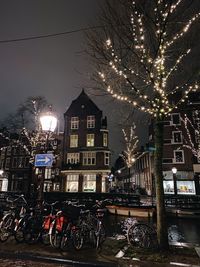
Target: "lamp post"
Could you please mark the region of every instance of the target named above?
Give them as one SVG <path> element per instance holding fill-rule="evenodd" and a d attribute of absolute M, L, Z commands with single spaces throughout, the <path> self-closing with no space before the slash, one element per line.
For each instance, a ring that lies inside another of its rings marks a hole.
<path fill-rule="evenodd" d="M 51 111 L 49 112 L 44 114 L 40 116 L 40 122 L 42 131 L 45 135 L 45 145 L 43 153 L 48 153 L 48 144 L 50 136 L 55 130 L 57 126 L 57 120 L 56 115 L 55 117 Z M 41 205 L 42 202 L 44 197 L 44 190 L 45 172 L 46 166 L 44 161 L 44 165 L 41 165 L 42 169 L 43 167 L 42 176 L 39 183 L 38 190 L 38 203 Z"/>
<path fill-rule="evenodd" d="M 177 171 L 177 168 L 173 167 L 172 170 L 173 175 L 174 189 L 174 194 L 177 195 L 177 179 L 176 175 Z"/>

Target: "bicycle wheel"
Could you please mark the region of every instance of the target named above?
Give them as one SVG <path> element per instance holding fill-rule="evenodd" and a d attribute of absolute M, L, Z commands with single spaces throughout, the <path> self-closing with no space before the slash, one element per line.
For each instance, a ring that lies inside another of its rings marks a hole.
<path fill-rule="evenodd" d="M 154 229 L 150 226 L 146 224 L 139 223 L 130 227 L 127 234 L 128 243 L 132 245 L 137 246 L 143 248 L 155 248 L 156 246 L 156 242 L 154 241 L 158 239 L 157 238 Z"/>
<path fill-rule="evenodd" d="M 80 250 L 82 248 L 83 244 L 83 236 L 80 229 L 74 229 L 76 230 L 72 230 L 72 239 L 73 245 L 76 250 Z"/>
<path fill-rule="evenodd" d="M 44 245 L 49 245 L 50 243 L 50 239 L 49 230 L 43 229 L 42 228 L 41 235 L 41 240 Z"/>
<path fill-rule="evenodd" d="M 28 219 L 27 223 L 24 228 L 23 233 L 23 237 L 25 242 L 29 244 L 34 244 L 38 242 L 40 235 L 40 226 L 39 226 L 37 221 L 36 218 L 32 217 Z"/>
<path fill-rule="evenodd" d="M 3 218 L 0 224 L 0 242 L 5 242 L 7 241 L 9 237 L 12 233 L 14 229 L 14 221 L 15 219 L 13 215 L 11 214 L 6 214 Z"/>
<path fill-rule="evenodd" d="M 21 218 L 18 223 L 15 227 L 14 232 L 14 237 L 17 243 L 22 243 L 24 240 L 24 230 L 25 222 L 25 218 Z"/>
<path fill-rule="evenodd" d="M 56 220 L 54 220 L 51 224 L 49 232 L 50 243 L 52 247 L 56 248 L 60 248 L 61 244 L 62 237 L 62 233 L 57 230 L 56 229 Z"/>
<path fill-rule="evenodd" d="M 99 249 L 102 244 L 105 240 L 106 239 L 106 235 L 105 228 L 101 221 L 97 223 L 99 224 L 98 225 L 96 233 L 95 232 L 96 238 L 96 249 Z"/>

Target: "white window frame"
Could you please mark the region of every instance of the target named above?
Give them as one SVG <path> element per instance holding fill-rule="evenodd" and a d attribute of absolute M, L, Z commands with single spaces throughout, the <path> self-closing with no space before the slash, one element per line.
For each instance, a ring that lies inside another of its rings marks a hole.
<path fill-rule="evenodd" d="M 71 129 L 78 129 L 79 127 L 79 117 L 71 117 Z"/>
<path fill-rule="evenodd" d="M 95 116 L 94 115 L 91 115 L 87 116 L 87 128 L 95 128 Z"/>
<path fill-rule="evenodd" d="M 180 113 L 172 113 L 171 116 L 171 125 L 181 125 L 181 118 Z M 174 123 L 173 122 L 173 115 L 178 115 L 179 117 L 179 123 L 178 124 Z"/>
<path fill-rule="evenodd" d="M 184 164 L 185 162 L 184 155 L 184 151 L 182 150 L 174 150 L 174 158 L 173 163 L 178 164 Z M 181 162 L 177 162 L 176 159 L 176 152 L 182 152 L 182 157 L 183 161 Z"/>
<path fill-rule="evenodd" d="M 96 165 L 96 152 L 83 152 L 83 165 L 86 166 L 92 166 Z"/>
<path fill-rule="evenodd" d="M 86 142 L 86 146 L 89 147 L 94 147 L 94 145 L 95 135 L 93 134 L 87 134 L 86 140 L 87 138 Z"/>
<path fill-rule="evenodd" d="M 107 133 L 103 133 L 103 146 L 106 147 L 108 146 L 108 134 Z"/>
<path fill-rule="evenodd" d="M 66 192 L 78 192 L 79 180 L 79 175 L 77 174 L 69 174 L 67 175 L 66 188 Z M 74 190 L 69 190 L 72 189 Z"/>
<path fill-rule="evenodd" d="M 110 153 L 109 152 L 105 152 L 104 155 L 104 165 L 109 166 L 110 162 Z"/>
<path fill-rule="evenodd" d="M 72 164 L 76 164 L 80 162 L 80 154 L 78 153 L 67 153 L 67 163 Z"/>
<path fill-rule="evenodd" d="M 78 135 L 70 135 L 70 145 L 71 149 L 73 147 L 78 147 Z"/>
<path fill-rule="evenodd" d="M 89 191 L 96 192 L 96 174 L 85 174 L 83 177 L 83 192 L 86 191 L 88 191 L 89 188 Z"/>
<path fill-rule="evenodd" d="M 172 131 L 172 140 L 173 144 L 182 144 L 183 140 L 182 133 L 182 131 Z M 176 142 L 175 139 L 175 135 L 176 133 L 180 133 L 180 137 L 181 141 L 180 142 Z"/>

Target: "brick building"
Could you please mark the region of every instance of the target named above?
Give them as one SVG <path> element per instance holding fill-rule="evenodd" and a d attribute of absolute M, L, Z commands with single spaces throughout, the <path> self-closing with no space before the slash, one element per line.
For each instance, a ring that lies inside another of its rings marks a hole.
<path fill-rule="evenodd" d="M 63 149 L 62 178 L 62 189 L 66 192 L 106 192 L 107 188 L 107 177 L 110 172 L 110 151 L 108 147 L 108 138 L 107 119 L 102 117 L 102 112 L 83 90 L 82 90 L 81 94 L 72 102 L 69 108 L 64 115 L 64 126 Z"/>

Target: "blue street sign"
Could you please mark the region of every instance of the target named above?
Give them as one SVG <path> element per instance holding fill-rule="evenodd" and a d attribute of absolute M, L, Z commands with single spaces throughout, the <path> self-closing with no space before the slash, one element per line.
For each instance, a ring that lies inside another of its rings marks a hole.
<path fill-rule="evenodd" d="M 51 167 L 53 162 L 54 157 L 53 154 L 36 154 L 35 159 L 35 167 Z"/>

